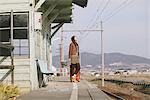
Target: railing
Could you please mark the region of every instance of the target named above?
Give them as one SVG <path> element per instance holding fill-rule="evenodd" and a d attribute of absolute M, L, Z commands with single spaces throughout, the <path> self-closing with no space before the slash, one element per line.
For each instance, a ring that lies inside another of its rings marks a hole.
<path fill-rule="evenodd" d="M 14 62 L 13 51 L 14 47 L 12 46 L 10 42 L 5 43 L 7 42 L 3 43 L 1 41 L 0 46 L 0 48 L 7 50 L 9 53 L 10 51 L 10 55 L 9 55 L 5 56 L 5 54 L 1 60 L 0 58 L 0 69 L 10 69 L 10 70 L 6 72 L 6 73 L 0 80 L 0 82 L 3 82 L 10 73 L 11 75 L 11 83 L 14 84 Z M 11 65 L 4 65 L 1 63 L 5 61 L 4 60 L 9 56 L 10 56 L 11 61 Z"/>

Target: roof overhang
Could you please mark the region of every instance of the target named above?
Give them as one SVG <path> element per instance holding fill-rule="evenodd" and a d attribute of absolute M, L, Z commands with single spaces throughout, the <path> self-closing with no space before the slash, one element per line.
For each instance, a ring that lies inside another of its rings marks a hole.
<path fill-rule="evenodd" d="M 71 14 L 72 16 L 72 9 L 73 3 L 79 5 L 81 7 L 86 7 L 87 5 L 87 0 L 35 0 L 35 11 L 42 12 L 43 14 L 42 19 L 43 31 L 48 33 L 49 31 L 49 27 L 51 23 L 59 23 L 56 27 L 57 29 L 53 32 L 55 33 L 51 33 L 50 39 L 51 41 L 51 39 L 56 33 L 64 23 L 71 23 L 72 21 Z"/>
<path fill-rule="evenodd" d="M 82 7 L 86 7 L 87 5 L 87 0 L 35 0 L 36 5 L 35 8 L 36 11 L 39 11 L 43 13 L 43 21 L 45 21 L 48 23 L 46 24 L 55 23 L 71 23 L 72 21 L 71 14 L 72 16 L 72 3 L 76 4 Z"/>
<path fill-rule="evenodd" d="M 73 3 L 84 8 L 85 6 L 86 8 L 87 4 L 88 0 L 72 0 L 72 4 Z"/>

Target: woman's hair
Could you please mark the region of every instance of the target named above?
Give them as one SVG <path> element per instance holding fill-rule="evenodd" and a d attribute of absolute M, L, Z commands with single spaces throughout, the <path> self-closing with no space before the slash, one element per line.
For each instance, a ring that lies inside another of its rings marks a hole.
<path fill-rule="evenodd" d="M 75 40 L 75 36 L 72 36 L 71 38 L 72 42 L 76 45 L 74 46 L 78 46 L 78 44 Z"/>
<path fill-rule="evenodd" d="M 73 41 L 75 41 L 75 36 L 72 36 L 71 39 Z"/>

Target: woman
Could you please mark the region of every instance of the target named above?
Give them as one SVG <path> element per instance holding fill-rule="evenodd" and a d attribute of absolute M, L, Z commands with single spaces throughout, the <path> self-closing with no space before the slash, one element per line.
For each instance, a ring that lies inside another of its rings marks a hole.
<path fill-rule="evenodd" d="M 79 55 L 79 46 L 77 42 L 77 40 L 75 36 L 72 36 L 71 39 L 72 42 L 70 43 L 69 50 L 69 58 L 71 62 L 70 69 L 70 81 L 77 82 L 79 82 L 80 76 L 80 70 Z"/>

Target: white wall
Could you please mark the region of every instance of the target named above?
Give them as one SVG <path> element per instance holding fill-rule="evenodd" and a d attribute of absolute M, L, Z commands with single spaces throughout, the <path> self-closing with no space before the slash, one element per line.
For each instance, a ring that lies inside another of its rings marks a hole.
<path fill-rule="evenodd" d="M 29 11 L 29 34 L 30 48 L 30 52 L 29 65 L 29 69 L 28 69 L 29 71 L 28 76 L 29 74 L 29 78 L 28 80 L 30 84 L 30 89 L 36 89 L 38 88 L 37 71 L 36 59 L 38 58 L 42 58 L 41 59 L 46 61 L 46 55 L 47 57 L 46 50 L 46 37 L 44 37 L 42 36 L 46 33 L 41 33 L 37 34 L 37 33 L 34 29 L 34 0 L 0 0 L 0 12 L 11 12 L 9 11 L 13 10 L 13 12 L 22 11 Z M 35 52 L 37 50 L 36 43 L 39 43 L 40 45 L 39 51 Z M 39 41 L 36 41 L 37 39 L 38 38 Z M 30 4 L 33 4 L 31 7 Z M 48 51 L 49 53 L 49 49 L 48 47 Z"/>
<path fill-rule="evenodd" d="M 31 8 L 30 6 L 29 15 L 29 31 L 30 45 L 30 74 L 31 88 L 33 90 L 38 88 L 38 83 L 37 72 L 37 68 L 36 59 L 35 52 L 36 48 L 35 50 L 36 45 L 35 47 L 35 43 L 36 37 L 35 39 L 36 35 L 36 32 L 34 31 L 34 0 L 30 0 L 30 1 L 33 5 Z"/>
<path fill-rule="evenodd" d="M 18 11 L 22 10 L 25 11 L 29 9 L 30 7 L 30 0 L 0 0 L 0 11 L 2 12 L 6 12 L 7 10 L 7 12 L 11 10 L 17 11 L 20 10 Z"/>
<path fill-rule="evenodd" d="M 33 28 L 34 24 L 34 0 L 0 0 L 0 12 L 11 12 L 9 11 L 13 10 L 13 12 L 29 11 L 29 35 L 30 47 L 30 51 L 29 66 L 28 64 L 29 68 L 28 66 L 29 73 L 26 73 L 27 76 L 28 74 L 28 79 L 27 79 L 29 83 L 30 88 L 31 90 L 39 88 L 38 87 L 37 72 L 36 60 L 35 55 L 35 35 L 36 33 L 34 31 L 34 26 Z M 18 67 L 17 67 L 16 69 L 16 70 L 20 70 L 18 69 L 17 68 L 20 68 Z M 20 83 L 20 86 L 24 84 Z M 29 5 L 32 4 L 32 6 Z M 23 65 L 18 65 L 21 66 Z M 15 76 L 18 77 L 20 76 Z"/>
<path fill-rule="evenodd" d="M 14 58 L 14 66 L 15 64 L 14 71 L 14 84 L 17 85 L 20 89 L 21 87 L 21 92 L 29 92 L 30 90 L 30 59 L 28 58 Z M 11 65 L 11 61 L 9 56 L 7 59 L 6 59 L 1 63 L 0 64 L 1 65 Z M 9 69 L 0 69 L 0 79 L 6 74 Z M 9 74 L 3 82 L 4 83 L 10 83 L 11 81 L 11 74 Z M 4 59 L 2 58 L 4 57 L 0 57 L 0 60 Z"/>

